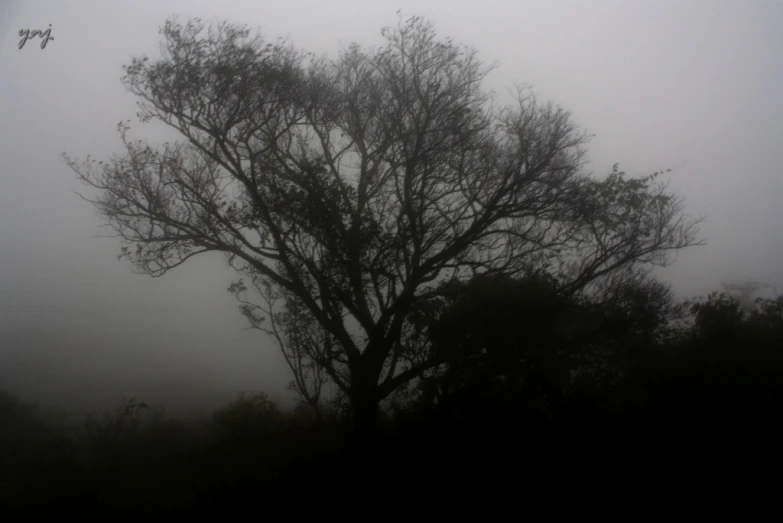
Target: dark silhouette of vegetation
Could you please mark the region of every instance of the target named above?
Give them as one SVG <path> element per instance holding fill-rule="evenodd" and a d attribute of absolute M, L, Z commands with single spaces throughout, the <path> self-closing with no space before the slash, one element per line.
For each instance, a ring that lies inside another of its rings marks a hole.
<path fill-rule="evenodd" d="M 562 108 L 538 101 L 529 89 L 518 88 L 511 105 L 504 105 L 481 85 L 494 66 L 483 64 L 475 51 L 438 36 L 430 23 L 414 16 L 382 31 L 386 44 L 375 50 L 352 45 L 333 61 L 299 51 L 283 41 L 267 42 L 244 27 L 223 24 L 211 28 L 197 19 L 183 24 L 173 19 L 164 23 L 161 58 L 136 57 L 125 68 L 124 84 L 138 99 L 140 121 L 159 121 L 178 131 L 184 141 L 157 147 L 130 137 L 127 122 L 118 127 L 126 152 L 105 162 L 65 160 L 83 182 L 100 193 L 90 200 L 123 242 L 121 254 L 140 272 L 159 277 L 201 252 L 221 252 L 243 278 L 230 287 L 252 325 L 269 333 L 279 343 L 294 376 L 293 386 L 321 420 L 325 411 L 348 409 L 357 443 L 372 448 L 386 402 L 405 402 L 408 390 L 444 374 L 444 383 L 492 379 L 498 368 L 518 358 L 512 352 L 528 346 L 514 373 L 535 367 L 540 385 L 524 387 L 526 394 L 544 395 L 550 403 L 564 385 L 547 380 L 566 380 L 566 357 L 542 352 L 542 339 L 568 324 L 569 314 L 588 314 L 583 310 L 558 313 L 586 300 L 627 300 L 618 289 L 640 283 L 652 267 L 668 264 L 668 253 L 698 243 L 696 222 L 684 215 L 682 199 L 668 193 L 655 176 L 628 179 L 617 166 L 602 180 L 584 171 L 584 148 L 589 138 Z M 480 327 L 477 343 L 451 348 L 445 339 L 421 336 L 424 321 L 437 311 L 443 281 L 455 282 L 447 289 L 459 290 L 476 275 L 509 280 L 539 274 L 555 317 L 510 297 L 509 307 L 523 307 L 534 330 L 509 346 L 491 328 Z M 594 361 L 569 349 L 591 379 L 601 384 L 611 350 L 605 342 Z M 492 356 L 474 369 L 471 362 L 479 345 L 491 346 Z M 324 394 L 326 382 L 336 387 L 337 395 Z M 557 343 L 566 343 L 572 334 L 560 333 Z M 465 365 L 476 375 L 465 377 Z"/>
<path fill-rule="evenodd" d="M 692 464 L 704 453 L 703 472 L 717 453 L 722 468 L 736 455 L 769 459 L 779 442 L 783 400 L 783 298 L 757 299 L 752 307 L 744 307 L 731 295 L 719 292 L 687 303 L 677 303 L 665 285 L 649 279 L 620 286 L 597 301 L 562 295 L 548 276 L 515 278 L 479 276 L 466 283 L 449 282 L 440 294 L 413 313 L 433 353 L 449 352 L 449 364 L 412 382 L 392 403 L 384 404 L 377 451 L 356 453 L 352 445 L 350 420 L 325 407 L 320 418 L 307 405 L 284 412 L 263 394 L 242 395 L 207 419 L 175 420 L 132 398 L 113 411 L 71 427 L 61 416 L 22 401 L 5 391 L 0 396 L 0 509 L 12 518 L 39 520 L 53 516 L 124 519 L 200 515 L 228 517 L 275 503 L 308 502 L 296 511 L 318 513 L 343 489 L 369 503 L 405 488 L 397 503 L 411 503 L 417 492 L 426 497 L 434 489 L 462 489 L 474 496 L 496 493 L 512 472 L 538 482 L 563 481 L 582 470 L 610 470 L 612 465 L 631 464 L 637 475 L 622 475 L 624 481 L 651 474 L 652 466 Z"/>

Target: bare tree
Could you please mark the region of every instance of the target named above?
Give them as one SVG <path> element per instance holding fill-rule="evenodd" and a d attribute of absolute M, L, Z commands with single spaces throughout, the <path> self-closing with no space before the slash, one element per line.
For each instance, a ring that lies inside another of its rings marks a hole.
<path fill-rule="evenodd" d="M 101 164 L 64 158 L 81 180 L 101 193 L 91 201 L 122 240 L 122 253 L 140 272 L 158 277 L 201 252 L 221 251 L 244 280 L 231 287 L 253 325 L 263 327 L 280 343 L 304 400 L 317 407 L 326 378 L 349 400 L 357 438 L 369 442 L 375 434 L 380 401 L 411 380 L 444 363 L 422 343 L 421 308 L 445 280 L 493 273 L 510 276 L 544 271 L 555 278 L 565 294 L 591 293 L 634 277 L 642 268 L 668 263 L 667 253 L 696 243 L 697 223 L 682 214 L 682 200 L 668 194 L 653 178 L 627 179 L 617 168 L 603 181 L 584 173 L 584 147 L 588 139 L 563 108 L 538 101 L 529 90 L 518 88 L 514 105 L 500 106 L 495 95 L 481 90 L 481 83 L 495 66 L 482 64 L 474 50 L 437 37 L 431 24 L 415 16 L 383 31 L 385 46 L 365 50 L 354 43 L 334 61 L 298 51 L 284 41 L 268 43 L 245 28 L 227 24 L 211 27 L 196 19 L 183 24 L 172 18 L 163 26 L 162 58 L 137 57 L 126 66 L 125 86 L 138 98 L 140 120 L 164 122 L 182 134 L 184 141 L 157 147 L 129 138 L 127 123 L 118 127 L 127 152 Z M 249 289 L 261 294 L 261 304 L 244 297 Z"/>

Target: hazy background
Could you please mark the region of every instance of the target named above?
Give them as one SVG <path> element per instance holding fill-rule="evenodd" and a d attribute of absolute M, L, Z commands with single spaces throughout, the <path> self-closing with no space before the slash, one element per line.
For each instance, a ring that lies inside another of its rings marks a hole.
<path fill-rule="evenodd" d="M 118 261 L 119 243 L 113 239 L 96 239 L 101 223 L 93 208 L 72 191 L 83 189 L 58 155 L 65 151 L 76 157 L 120 152 L 116 123 L 135 117 L 135 98 L 121 86 L 122 68 L 132 55 L 158 52 L 160 25 L 172 14 L 244 23 L 261 28 L 267 37 L 288 36 L 296 46 L 333 56 L 349 43 L 380 44 L 380 28 L 397 23 L 396 10 L 431 18 L 441 34 L 476 47 L 485 61 L 501 63 L 485 87 L 501 91 L 515 82 L 529 83 L 541 98 L 554 100 L 573 111 L 575 120 L 596 135 L 590 149 L 591 171 L 605 174 L 616 161 L 632 176 L 672 167 L 671 188 L 686 197 L 689 213 L 708 217 L 701 230 L 709 245 L 681 252 L 675 265 L 661 273 L 683 297 L 720 289 L 720 281 L 756 280 L 783 287 L 783 1 L 608 0 L 536 1 L 233 1 L 89 1 L 25 2 L 0 0 L 0 382 L 28 398 L 84 412 L 115 405 L 123 396 L 133 396 L 180 414 L 210 409 L 241 391 L 267 391 L 275 399 L 291 398 L 284 388 L 290 379 L 275 346 L 260 333 L 248 330 L 232 296 L 225 290 L 233 276 L 219 255 L 204 256 L 159 279 L 133 274 L 126 261 Z M 42 51 L 38 37 L 18 50 L 19 29 L 46 29 L 50 23 L 54 39 Z M 164 136 L 137 123 L 132 133 L 139 138 Z"/>

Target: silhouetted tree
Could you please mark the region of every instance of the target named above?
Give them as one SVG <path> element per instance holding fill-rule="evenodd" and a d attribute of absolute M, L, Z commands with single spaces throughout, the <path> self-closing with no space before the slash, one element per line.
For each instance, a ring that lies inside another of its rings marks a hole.
<path fill-rule="evenodd" d="M 651 279 L 636 280 L 617 286 L 611 295 L 605 293 L 597 300 L 580 299 L 560 293 L 556 282 L 544 275 L 529 275 L 518 279 L 478 276 L 466 284 L 450 283 L 443 285 L 438 317 L 433 316 L 427 330 L 431 350 L 447 362 L 438 371 L 421 377 L 414 403 L 444 410 L 444 403 L 482 410 L 497 401 L 524 404 L 550 417 L 556 409 L 573 401 L 599 401 L 596 395 L 608 397 L 628 380 L 637 377 L 637 366 L 645 365 L 654 348 L 672 339 L 673 322 L 682 318 L 685 312 L 682 304 L 676 303 L 668 286 Z"/>
<path fill-rule="evenodd" d="M 721 426 L 730 425 L 747 432 L 764 425 L 776 426 L 783 411 L 783 321 L 783 303 L 780 297 L 773 299 L 758 299 L 751 307 L 745 306 L 734 296 L 716 292 L 693 302 L 690 309 L 692 316 L 690 325 L 681 328 L 677 335 L 668 341 L 663 351 L 650 355 L 654 359 L 642 377 L 646 378 L 647 396 L 654 398 L 654 409 L 661 420 L 698 430 L 712 431 Z"/>
<path fill-rule="evenodd" d="M 546 272 L 564 296 L 592 295 L 639 276 L 647 266 L 668 264 L 667 253 L 696 243 L 696 222 L 682 214 L 682 203 L 651 176 L 628 180 L 617 167 L 602 181 L 583 172 L 583 148 L 588 138 L 561 107 L 539 102 L 528 90 L 518 88 L 513 106 L 500 106 L 495 95 L 481 90 L 481 82 L 493 68 L 480 62 L 475 51 L 438 37 L 430 24 L 415 16 L 381 32 L 387 43 L 377 50 L 353 45 L 332 61 L 298 51 L 283 41 L 268 43 L 245 28 L 224 24 L 210 28 L 197 19 L 183 24 L 171 19 L 164 24 L 161 59 L 134 58 L 126 68 L 125 86 L 138 97 L 141 121 L 159 120 L 177 130 L 185 141 L 158 147 L 130 139 L 126 123 L 118 128 L 127 153 L 104 162 L 66 160 L 82 181 L 101 193 L 91 201 L 123 241 L 122 253 L 141 272 L 157 277 L 202 252 L 222 252 L 244 279 L 231 291 L 255 290 L 263 297 L 260 306 L 247 299 L 242 309 L 255 326 L 265 319 L 294 371 L 296 387 L 307 402 L 317 407 L 327 377 L 349 402 L 358 440 L 373 440 L 381 401 L 400 387 L 447 361 L 417 336 L 416 306 L 437 295 L 439 282 L 481 274 L 507 277 Z"/>

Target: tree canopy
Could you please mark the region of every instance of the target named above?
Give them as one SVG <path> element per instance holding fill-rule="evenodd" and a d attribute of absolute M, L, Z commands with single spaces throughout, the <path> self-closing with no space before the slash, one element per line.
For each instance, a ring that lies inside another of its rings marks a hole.
<path fill-rule="evenodd" d="M 350 407 L 359 439 L 372 439 L 380 402 L 402 386 L 447 363 L 454 351 L 437 351 L 422 330 L 423 320 L 440 314 L 434 300 L 450 287 L 443 282 L 464 282 L 478 275 L 512 279 L 536 274 L 550 283 L 559 296 L 600 300 L 616 294 L 613 290 L 644 277 L 652 267 L 668 264 L 670 252 L 698 243 L 697 221 L 684 214 L 683 199 L 669 193 L 657 175 L 629 179 L 617 166 L 602 180 L 585 171 L 585 147 L 589 138 L 562 107 L 539 101 L 529 89 L 518 88 L 511 106 L 481 86 L 495 66 L 483 63 L 475 50 L 438 36 L 431 23 L 414 16 L 382 31 L 386 43 L 377 49 L 352 45 L 332 60 L 301 51 L 281 39 L 270 43 L 244 26 L 169 19 L 162 28 L 161 57 L 134 57 L 125 68 L 124 84 L 137 98 L 141 122 L 160 121 L 179 132 L 182 141 L 157 145 L 131 139 L 127 121 L 117 127 L 126 152 L 103 162 L 65 158 L 68 164 L 99 195 L 89 198 L 122 241 L 121 253 L 140 272 L 159 277 L 201 252 L 221 252 L 242 278 L 228 289 L 239 297 L 244 315 L 278 341 L 295 377 L 293 387 L 317 410 L 323 401 L 323 383 L 332 382 Z"/>

